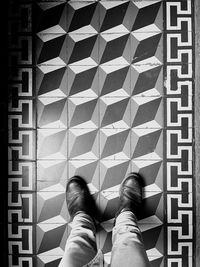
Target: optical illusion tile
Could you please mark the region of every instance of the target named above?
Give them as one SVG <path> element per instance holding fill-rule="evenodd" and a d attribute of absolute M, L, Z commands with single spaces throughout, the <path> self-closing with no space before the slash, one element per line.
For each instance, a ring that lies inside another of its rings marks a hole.
<path fill-rule="evenodd" d="M 112 246 L 111 238 L 114 218 L 119 202 L 119 186 L 124 177 L 132 171 L 139 172 L 144 179 L 143 196 L 143 206 L 139 215 L 138 222 L 142 233 L 147 254 L 153 266 L 193 266 L 191 259 L 193 255 L 192 247 L 193 231 L 192 142 L 193 131 L 192 118 L 192 56 L 191 17 L 193 13 L 190 0 L 176 2 L 166 1 L 65 1 L 37 2 L 34 9 L 36 35 L 34 56 L 36 62 L 34 88 L 32 86 L 32 63 L 29 58 L 20 62 L 27 65 L 18 74 L 17 90 L 12 97 L 9 113 L 9 214 L 9 266 L 57 266 L 63 254 L 66 241 L 71 229 L 71 223 L 65 201 L 65 188 L 67 179 L 74 175 L 79 175 L 85 178 L 99 208 L 100 213 L 97 223 L 97 241 L 104 254 L 105 261 L 109 266 Z M 29 117 L 25 116 L 28 107 Z M 27 27 L 28 32 L 33 31 Z"/>

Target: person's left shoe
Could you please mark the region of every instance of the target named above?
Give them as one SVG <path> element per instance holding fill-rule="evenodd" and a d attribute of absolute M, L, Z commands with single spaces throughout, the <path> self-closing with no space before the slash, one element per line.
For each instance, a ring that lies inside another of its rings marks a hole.
<path fill-rule="evenodd" d="M 89 215 L 93 218 L 94 216 L 94 201 L 89 191 L 87 184 L 84 180 L 84 179 L 79 176 L 74 176 L 68 180 L 66 187 L 66 201 L 69 213 L 72 219 L 73 219 L 75 215 L 81 212 L 83 212 Z"/>

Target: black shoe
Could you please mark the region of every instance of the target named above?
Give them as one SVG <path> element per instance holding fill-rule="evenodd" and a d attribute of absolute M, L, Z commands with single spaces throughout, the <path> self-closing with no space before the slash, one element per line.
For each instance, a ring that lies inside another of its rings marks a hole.
<path fill-rule="evenodd" d="M 119 202 L 120 200 L 119 208 L 117 212 L 115 217 L 116 217 L 123 211 L 129 211 L 133 212 L 136 216 L 137 218 L 142 202 L 142 191 L 143 181 L 141 176 L 137 173 L 133 173 L 130 173 L 122 182 L 120 186 L 119 193 Z"/>
<path fill-rule="evenodd" d="M 73 176 L 75 177 L 70 178 L 66 186 L 66 201 L 69 213 L 73 220 L 74 216 L 80 212 L 84 212 L 89 215 L 93 218 L 94 214 L 94 205 L 95 207 L 94 201 L 89 191 L 87 184 L 84 180 L 84 179 L 78 176 Z"/>

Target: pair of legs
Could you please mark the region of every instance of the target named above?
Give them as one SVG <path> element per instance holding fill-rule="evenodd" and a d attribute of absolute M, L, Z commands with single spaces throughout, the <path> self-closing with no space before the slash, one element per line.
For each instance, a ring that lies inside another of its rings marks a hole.
<path fill-rule="evenodd" d="M 86 184 L 82 178 L 75 176 L 70 179 L 67 185 L 66 192 L 66 200 L 69 212 L 73 219 L 72 224 L 72 230 L 66 243 L 64 255 L 60 263 L 59 267 L 80 267 L 85 265 L 90 266 L 103 266 L 101 257 L 95 256 L 97 255 L 96 234 L 95 224 L 93 219 L 94 217 L 94 210 L 93 201 Z M 113 246 L 111 256 L 111 267 L 131 267 L 129 266 L 145 267 L 150 266 L 143 243 L 140 230 L 138 229 L 136 214 L 141 206 L 142 198 L 142 187 L 140 181 L 140 177 L 137 173 L 132 173 L 122 182 L 119 193 L 120 197 L 120 205 L 116 215 L 115 225 L 113 229 L 112 238 Z"/>

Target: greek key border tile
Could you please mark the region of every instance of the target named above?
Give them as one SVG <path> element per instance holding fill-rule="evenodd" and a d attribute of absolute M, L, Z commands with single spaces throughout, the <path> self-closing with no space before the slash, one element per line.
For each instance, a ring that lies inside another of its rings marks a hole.
<path fill-rule="evenodd" d="M 32 30 L 32 2 L 27 2 L 9 1 L 8 41 L 8 46 L 9 56 L 8 60 L 9 72 L 8 86 L 9 90 L 8 95 L 9 96 L 8 107 L 8 196 L 8 266 L 33 266 L 33 257 L 35 249 L 34 239 L 35 197 L 35 109 L 33 85 L 33 81 Z"/>
<path fill-rule="evenodd" d="M 167 215 L 166 222 L 166 257 L 165 266 L 186 266 L 190 267 L 194 266 L 192 258 L 194 255 L 194 208 L 193 189 L 195 181 L 193 175 L 193 102 L 194 86 L 193 82 L 194 78 L 193 42 L 193 34 L 194 30 L 193 15 L 194 13 L 192 0 L 185 1 L 166 1 L 164 9 L 166 18 L 165 27 L 165 38 L 166 42 L 164 48 L 166 52 L 165 57 L 165 91 L 166 95 L 165 108 L 165 117 L 166 133 L 165 137 L 166 143 L 164 144 L 166 153 L 166 177 L 165 182 Z"/>

